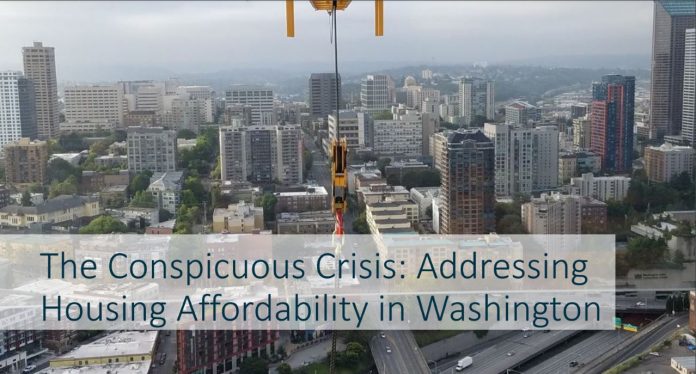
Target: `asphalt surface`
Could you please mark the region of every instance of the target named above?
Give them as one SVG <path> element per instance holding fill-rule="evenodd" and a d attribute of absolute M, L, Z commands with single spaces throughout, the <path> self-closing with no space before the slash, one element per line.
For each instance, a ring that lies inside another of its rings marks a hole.
<path fill-rule="evenodd" d="M 668 317 L 667 322 L 653 330 L 643 334 L 639 340 L 633 344 L 619 351 L 608 360 L 593 368 L 591 372 L 601 372 L 609 369 L 638 354 L 646 352 L 654 345 L 669 338 L 681 325 L 682 327 L 688 323 L 688 314 L 683 314 L 676 317 Z"/>
<path fill-rule="evenodd" d="M 547 332 L 539 331 L 518 332 L 512 335 L 508 338 L 482 350 L 470 355 L 473 359 L 473 365 L 468 368 L 463 371 L 480 374 L 497 374 L 505 372 L 508 369 L 515 368 L 533 357 L 554 346 L 574 336 L 579 331 L 564 331 L 551 331 Z M 458 360 L 463 357 L 457 357 L 448 363 L 439 365 L 440 369 L 439 373 L 449 374 L 456 373 L 454 370 Z"/>
<path fill-rule="evenodd" d="M 597 331 L 587 338 L 574 344 L 551 356 L 538 364 L 521 371 L 530 373 L 541 374 L 574 373 L 578 371 L 586 363 L 591 362 L 613 348 L 633 335 L 632 333 L 621 330 L 607 330 L 605 331 Z M 572 361 L 576 361 L 579 366 L 573 367 L 569 366 Z"/>
<path fill-rule="evenodd" d="M 307 176 L 307 180 L 312 180 L 324 187 L 330 195 L 332 192 L 332 186 L 330 164 L 327 157 L 318 148 L 307 134 L 303 134 L 304 138 L 303 142 L 305 146 L 313 154 L 313 162 L 311 170 Z M 352 225 L 355 215 L 350 205 L 348 207 L 348 211 L 344 213 L 344 232 L 347 234 L 353 234 Z"/>
<path fill-rule="evenodd" d="M 410 331 L 384 331 L 384 339 L 379 335 L 372 338 L 370 342 L 370 347 L 375 363 L 377 369 L 380 374 L 399 374 L 403 373 L 416 374 L 430 374 L 431 372 L 423 355 L 419 348 L 413 335 Z"/>
<path fill-rule="evenodd" d="M 166 331 L 160 331 L 159 338 L 159 345 L 154 359 L 153 360 L 153 368 L 151 372 L 153 374 L 165 374 L 174 373 L 174 367 L 176 366 L 177 350 L 176 331 L 168 330 Z M 166 353 L 166 356 L 164 365 L 160 365 L 159 359 L 160 359 L 162 353 Z M 170 336 L 167 336 L 168 332 Z"/>

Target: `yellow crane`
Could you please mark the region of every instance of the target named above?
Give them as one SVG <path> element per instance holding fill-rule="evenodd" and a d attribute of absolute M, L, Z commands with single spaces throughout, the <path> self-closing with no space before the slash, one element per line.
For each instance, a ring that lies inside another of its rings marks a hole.
<path fill-rule="evenodd" d="M 334 47 L 334 64 L 336 85 L 336 134 L 331 143 L 331 155 L 332 201 L 332 210 L 335 215 L 335 226 L 334 235 L 335 253 L 336 259 L 340 258 L 343 241 L 344 229 L 344 213 L 347 207 L 346 195 L 348 190 L 347 175 L 347 139 L 340 137 L 340 88 L 338 63 L 337 21 L 336 23 L 337 11 L 346 9 L 352 0 L 309 0 L 316 11 L 327 11 L 332 18 L 332 36 Z M 383 0 L 374 0 L 375 10 L 375 36 L 383 36 L 384 28 L 383 22 L 384 18 L 383 8 L 384 4 Z M 294 9 L 294 0 L 286 0 L 286 31 L 288 37 L 295 37 Z M 329 373 L 335 374 L 335 364 L 337 337 L 336 331 L 333 329 Z M 338 277 L 336 277 L 336 287 L 338 287 Z"/>

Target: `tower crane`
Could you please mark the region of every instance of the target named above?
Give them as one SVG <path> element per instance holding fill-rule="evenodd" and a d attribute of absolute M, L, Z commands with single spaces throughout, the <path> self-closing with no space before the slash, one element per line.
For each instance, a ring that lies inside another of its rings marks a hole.
<path fill-rule="evenodd" d="M 337 11 L 346 9 L 352 0 L 309 0 L 316 11 L 327 11 L 331 18 L 331 31 L 334 48 L 334 60 L 336 96 L 335 118 L 336 122 L 335 136 L 331 141 L 330 153 L 332 190 L 332 211 L 335 216 L 335 227 L 333 237 L 333 243 L 335 247 L 335 258 L 339 260 L 343 244 L 344 226 L 344 214 L 347 208 L 347 192 L 348 188 L 347 171 L 347 141 L 345 137 L 340 137 L 340 87 L 338 63 Z M 374 0 L 375 8 L 375 36 L 383 36 L 384 4 L 383 0 Z M 286 0 L 286 32 L 288 37 L 295 37 L 294 9 L 294 0 Z M 337 338 L 336 330 L 332 330 L 332 340 L 329 373 L 335 374 L 335 365 Z M 338 277 L 335 277 L 335 287 L 338 288 Z"/>

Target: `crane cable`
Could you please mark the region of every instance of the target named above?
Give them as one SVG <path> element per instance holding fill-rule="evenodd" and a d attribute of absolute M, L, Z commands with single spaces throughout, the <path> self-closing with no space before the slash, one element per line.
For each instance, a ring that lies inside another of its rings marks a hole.
<path fill-rule="evenodd" d="M 331 28 L 330 33 L 330 38 L 334 46 L 334 73 L 336 101 L 335 128 L 335 141 L 338 142 L 340 138 L 340 83 L 338 67 L 338 50 L 337 27 L 337 0 L 332 0 L 332 9 L 330 15 Z M 334 233 L 334 239 L 338 239 L 336 242 L 335 255 L 338 260 L 341 252 L 343 229 L 343 211 L 338 209 L 335 211 L 336 217 L 336 225 Z M 331 329 L 332 336 L 329 369 L 329 374 L 334 374 L 337 351 L 337 330 Z M 338 277 L 336 277 L 334 286 L 338 290 Z M 332 178 L 333 190 L 335 194 L 335 180 Z M 335 160 L 337 159 L 335 153 L 332 157 Z M 335 201 L 335 195 L 331 198 Z"/>

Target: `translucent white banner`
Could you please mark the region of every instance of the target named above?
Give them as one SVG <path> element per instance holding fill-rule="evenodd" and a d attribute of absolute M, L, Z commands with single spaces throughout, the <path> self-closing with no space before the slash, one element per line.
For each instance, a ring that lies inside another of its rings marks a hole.
<path fill-rule="evenodd" d="M 0 330 L 103 329 L 313 329 L 366 330 L 407 329 L 416 330 L 469 329 L 613 329 L 615 288 L 615 256 L 613 235 L 502 236 L 388 235 L 384 236 L 348 235 L 339 240 L 329 235 L 204 235 L 154 236 L 140 235 L 3 235 L 0 245 Z"/>

